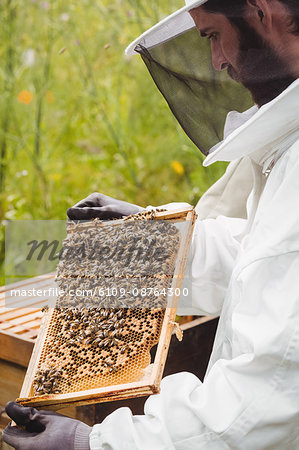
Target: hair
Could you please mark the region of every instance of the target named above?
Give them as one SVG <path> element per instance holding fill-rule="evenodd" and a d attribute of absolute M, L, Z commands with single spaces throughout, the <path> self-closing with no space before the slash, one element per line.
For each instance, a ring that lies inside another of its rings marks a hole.
<path fill-rule="evenodd" d="M 289 20 L 289 24 L 290 32 L 294 34 L 299 36 L 299 4 L 298 0 L 279 0 L 280 2 L 284 4 L 289 11 L 290 15 Z"/>
<path fill-rule="evenodd" d="M 230 22 L 239 28 L 240 23 L 243 23 L 246 6 L 246 0 L 209 0 L 201 6 L 206 11 L 212 13 L 218 13 L 222 14 L 227 17 Z M 288 21 L 288 25 L 289 29 L 292 34 L 299 35 L 299 0 L 277 0 L 281 3 L 286 7 L 289 13 Z"/>

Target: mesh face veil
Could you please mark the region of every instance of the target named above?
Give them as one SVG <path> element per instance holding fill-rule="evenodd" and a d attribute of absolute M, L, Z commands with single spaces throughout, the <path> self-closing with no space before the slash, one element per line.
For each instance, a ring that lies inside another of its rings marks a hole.
<path fill-rule="evenodd" d="M 130 54 L 139 53 L 147 67 L 155 83 L 167 102 L 172 112 L 188 136 L 204 155 L 208 154 L 211 147 L 218 143 L 223 137 L 223 129 L 227 113 L 232 109 L 243 111 L 253 104 L 249 93 L 239 84 L 234 81 L 227 75 L 226 71 L 216 72 L 212 67 L 210 44 L 208 40 L 201 37 L 188 11 L 206 2 L 206 0 L 194 1 L 187 0 L 186 6 L 160 22 L 142 35 L 128 46 L 125 53 Z"/>

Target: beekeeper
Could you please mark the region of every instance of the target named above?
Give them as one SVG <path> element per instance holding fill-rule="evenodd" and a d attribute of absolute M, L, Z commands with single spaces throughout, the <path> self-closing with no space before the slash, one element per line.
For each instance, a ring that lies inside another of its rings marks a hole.
<path fill-rule="evenodd" d="M 176 54 L 169 50 L 173 41 L 184 42 L 188 32 L 194 39 L 194 25 L 199 31 L 198 37 L 210 39 L 213 66 L 219 71 L 223 70 L 250 91 L 256 105 L 244 114 L 230 113 L 227 120 L 225 139 L 209 152 L 203 165 L 207 166 L 217 161 L 247 161 L 253 172 L 253 187 L 247 202 L 247 219 L 215 214 L 215 218 L 207 218 L 197 222 L 193 238 L 191 263 L 189 268 L 193 293 L 191 307 L 204 314 L 220 314 L 220 321 L 207 373 L 203 383 L 191 373 L 180 373 L 163 378 L 160 395 L 151 396 L 146 402 L 144 416 L 133 416 L 128 408 L 118 409 L 102 422 L 91 428 L 77 421 L 54 414 L 39 412 L 10 403 L 6 411 L 23 429 L 7 427 L 3 437 L 6 442 L 21 450 L 90 449 L 128 449 L 157 450 L 186 449 L 299 450 L 299 231 L 299 50 L 299 5 L 295 0 L 193 0 L 144 34 L 128 48 L 128 53 L 140 52 L 156 83 L 188 135 L 201 147 L 190 103 L 181 106 L 180 101 L 189 89 L 196 97 L 200 90 L 194 81 L 198 75 L 185 79 L 173 66 L 167 67 L 167 58 L 161 63 L 163 57 Z M 98 194 L 94 194 L 69 210 L 69 216 L 75 219 L 126 215 L 138 211 L 139 207 Z M 220 201 L 227 185 L 226 181 L 220 180 L 215 195 Z M 239 171 L 239 185 L 235 185 L 235 190 L 243 190 Z M 167 71 L 169 84 L 163 81 Z"/>

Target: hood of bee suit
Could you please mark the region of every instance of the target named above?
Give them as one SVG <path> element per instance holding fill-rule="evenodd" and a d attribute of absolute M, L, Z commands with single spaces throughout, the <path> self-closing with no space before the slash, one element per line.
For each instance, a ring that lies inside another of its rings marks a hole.
<path fill-rule="evenodd" d="M 188 136 L 205 156 L 209 153 L 209 149 L 223 139 L 223 129 L 227 113 L 231 110 L 243 111 L 254 104 L 249 94 L 243 87 L 232 80 L 225 71 L 217 72 L 212 68 L 210 45 L 208 40 L 201 37 L 189 13 L 190 10 L 207 2 L 207 0 L 186 0 L 186 5 L 146 31 L 129 45 L 126 50 L 126 55 L 140 54 L 150 73 L 155 83 L 167 102 L 172 112 Z"/>

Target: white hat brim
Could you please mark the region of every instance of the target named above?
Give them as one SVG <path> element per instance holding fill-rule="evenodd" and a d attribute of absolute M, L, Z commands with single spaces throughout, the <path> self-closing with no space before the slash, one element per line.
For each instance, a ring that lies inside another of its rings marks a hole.
<path fill-rule="evenodd" d="M 146 48 L 150 48 L 168 41 L 173 38 L 195 27 L 194 21 L 189 13 L 190 10 L 199 6 L 207 2 L 209 0 L 190 0 L 187 5 L 168 16 L 142 34 L 136 39 L 126 48 L 125 53 L 128 55 L 132 55 L 138 53 L 134 50 L 138 44 Z"/>

